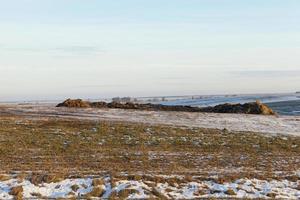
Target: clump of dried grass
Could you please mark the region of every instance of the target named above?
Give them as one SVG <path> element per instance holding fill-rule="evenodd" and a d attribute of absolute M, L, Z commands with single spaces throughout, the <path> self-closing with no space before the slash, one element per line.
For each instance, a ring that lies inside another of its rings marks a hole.
<path fill-rule="evenodd" d="M 21 186 L 17 186 L 12 188 L 11 189 L 9 193 L 9 194 L 14 196 L 16 200 L 22 200 L 23 198 L 23 187 Z"/>
<path fill-rule="evenodd" d="M 99 197 L 100 197 L 105 193 L 105 189 L 104 191 L 103 187 L 99 186 L 93 187 L 93 190 L 89 193 L 83 196 L 86 198 Z"/>

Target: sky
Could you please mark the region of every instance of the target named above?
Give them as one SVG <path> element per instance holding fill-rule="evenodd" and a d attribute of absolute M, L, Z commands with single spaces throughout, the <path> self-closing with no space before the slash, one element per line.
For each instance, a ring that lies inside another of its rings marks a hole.
<path fill-rule="evenodd" d="M 150 0 L 8 0 L 0 0 L 0 101 L 13 100 L 39 100 L 73 98 L 101 98 L 119 96 L 165 96 L 169 95 L 263 93 L 294 92 L 300 90 L 300 0 Z"/>

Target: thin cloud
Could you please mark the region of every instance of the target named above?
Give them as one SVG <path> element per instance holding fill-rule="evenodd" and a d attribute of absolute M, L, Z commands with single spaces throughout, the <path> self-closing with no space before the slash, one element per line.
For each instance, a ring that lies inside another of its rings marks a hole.
<path fill-rule="evenodd" d="M 54 48 L 53 51 L 66 52 L 66 53 L 83 54 L 93 54 L 102 53 L 105 51 L 95 46 L 64 46 L 66 47 L 62 47 Z"/>
<path fill-rule="evenodd" d="M 19 52 L 39 53 L 47 53 L 62 54 L 66 54 L 85 55 L 93 55 L 101 53 L 104 53 L 104 50 L 96 46 L 89 46 L 79 45 L 69 46 L 49 47 L 16 47 L 1 45 L 0 43 L 0 50 L 4 51 Z"/>
<path fill-rule="evenodd" d="M 233 71 L 229 72 L 231 76 L 232 75 L 243 77 L 267 77 L 265 78 L 273 77 L 296 77 L 300 76 L 300 70 L 247 70 L 243 71 Z"/>
<path fill-rule="evenodd" d="M 83 85 L 75 86 L 75 88 L 105 88 L 110 87 L 108 88 L 122 87 L 126 87 L 129 85 L 121 84 L 103 84 L 101 85 Z"/>

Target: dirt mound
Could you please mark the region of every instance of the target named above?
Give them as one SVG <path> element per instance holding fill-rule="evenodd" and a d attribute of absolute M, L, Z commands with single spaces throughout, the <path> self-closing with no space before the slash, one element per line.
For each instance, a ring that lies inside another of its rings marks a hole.
<path fill-rule="evenodd" d="M 272 109 L 258 101 L 255 102 L 242 104 L 223 104 L 212 107 L 201 108 L 202 113 L 203 112 L 222 113 L 232 113 L 249 114 L 253 114 L 270 115 L 274 115 L 275 113 Z"/>
<path fill-rule="evenodd" d="M 112 108 L 129 109 L 147 110 L 152 111 L 181 111 L 192 112 L 196 112 L 200 111 L 200 109 L 196 107 L 184 106 L 170 106 L 158 104 L 149 104 L 151 103 L 145 104 L 138 104 L 129 102 L 124 104 L 115 102 L 111 102 L 113 103 L 108 103 L 107 106 L 108 108 Z"/>
<path fill-rule="evenodd" d="M 58 104 L 57 107 L 70 107 L 83 108 L 87 108 L 91 107 L 91 103 L 87 101 L 84 101 L 80 99 L 71 100 L 73 99 L 68 99 L 66 100 L 62 103 Z"/>
<path fill-rule="evenodd" d="M 73 100 L 69 99 L 68 99 L 62 103 L 59 104 L 55 107 L 65 107 L 90 108 L 88 107 L 97 108 L 103 108 L 124 109 L 134 109 L 139 110 L 160 111 L 176 111 L 195 112 L 199 112 L 201 109 L 197 107 L 185 106 L 171 106 L 156 104 L 149 104 L 151 103 L 145 104 L 140 104 L 128 102 L 127 103 L 113 102 L 109 103 L 103 102 L 92 102 L 84 101 L 80 99 Z"/>
<path fill-rule="evenodd" d="M 92 102 L 84 101 L 80 99 L 74 100 L 69 99 L 62 103 L 57 105 L 57 107 L 68 107 L 87 108 L 91 107 L 96 108 L 103 108 L 126 109 L 146 110 L 153 111 L 172 111 L 195 112 L 201 112 L 224 113 L 234 113 L 253 114 L 274 115 L 275 113 L 270 108 L 258 101 L 257 102 L 242 104 L 226 104 L 218 105 L 214 107 L 205 107 L 203 108 L 187 106 L 170 106 L 158 104 L 139 104 L 128 102 L 129 103 L 110 102 L 112 103 L 100 102 Z"/>

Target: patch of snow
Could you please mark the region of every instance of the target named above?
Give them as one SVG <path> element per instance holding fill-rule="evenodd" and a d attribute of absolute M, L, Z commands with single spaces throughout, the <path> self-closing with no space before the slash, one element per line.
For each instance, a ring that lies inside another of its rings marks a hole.
<path fill-rule="evenodd" d="M 265 199 L 274 196 L 279 199 L 300 199 L 300 192 L 299 190 L 300 180 L 294 182 L 286 180 L 270 180 L 272 181 L 253 179 L 240 179 L 233 182 L 217 183 L 213 181 L 199 181 L 175 183 L 171 185 L 165 182 L 163 183 L 155 183 L 155 182 L 139 180 L 140 181 L 128 180 L 121 180 L 116 183 L 115 187 L 112 187 L 110 181 L 110 177 L 104 177 L 105 185 L 101 185 L 105 192 L 101 198 L 107 199 L 114 193 L 119 193 L 124 190 L 130 190 L 127 199 L 144 199 L 151 198 L 152 193 L 154 190 L 158 191 L 161 195 L 171 199 L 188 199 L 211 198 L 260 198 Z M 81 197 L 93 190 L 92 182 L 92 178 L 84 178 L 80 179 L 67 179 L 57 183 L 44 183 L 37 186 L 26 180 L 20 182 L 16 179 L 12 179 L 0 182 L 0 200 L 13 199 L 13 195 L 9 195 L 11 188 L 18 186 L 23 186 L 23 197 L 29 199 L 36 198 L 36 195 L 40 195 L 44 198 L 60 198 Z M 77 185 L 79 190 L 75 191 L 72 190 L 72 185 Z"/>
<path fill-rule="evenodd" d="M 20 182 L 16 179 L 12 179 L 7 181 L 1 182 L 0 183 L 0 195 L 1 199 L 12 199 L 12 195 L 7 195 L 12 187 L 21 186 L 23 187 L 23 197 L 28 199 L 37 197 L 35 195 L 37 194 L 43 197 L 52 198 L 65 198 L 69 197 L 69 192 L 73 192 L 75 196 L 82 196 L 92 191 L 92 179 L 88 178 L 85 179 L 67 179 L 60 182 L 54 183 L 44 183 L 39 185 L 35 185 L 30 182 L 31 181 L 25 180 L 21 182 Z M 70 188 L 74 185 L 76 185 L 80 188 L 76 191 L 74 191 Z"/>
<path fill-rule="evenodd" d="M 149 198 L 149 195 L 146 194 L 145 191 L 150 191 L 150 188 L 145 184 L 141 181 L 130 181 L 124 180 L 126 181 L 120 181 L 116 183 L 116 187 L 112 190 L 115 191 L 118 193 L 123 190 L 127 189 L 131 189 L 137 191 L 134 193 L 129 195 L 128 198 L 129 199 L 144 199 Z"/>
<path fill-rule="evenodd" d="M 44 104 L 34 104 L 30 105 L 24 106 L 17 105 L 5 108 L 7 112 L 11 112 L 18 115 L 22 115 L 30 117 L 49 117 L 70 118 L 94 120 L 127 121 L 125 122 L 137 122 L 155 124 L 161 124 L 179 126 L 195 127 L 225 129 L 233 131 L 245 131 L 265 133 L 276 134 L 285 134 L 289 135 L 300 136 L 300 116 L 271 116 L 257 115 L 235 114 L 205 113 L 174 112 L 152 111 L 131 110 L 113 109 L 96 109 L 90 108 L 86 109 L 64 108 L 57 108 Z"/>

